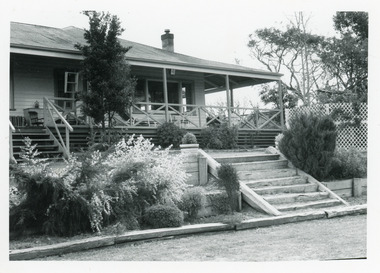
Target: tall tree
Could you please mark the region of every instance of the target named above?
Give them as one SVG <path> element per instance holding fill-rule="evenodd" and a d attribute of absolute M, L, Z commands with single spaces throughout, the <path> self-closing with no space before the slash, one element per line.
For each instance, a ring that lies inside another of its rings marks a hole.
<path fill-rule="evenodd" d="M 130 48 L 123 47 L 119 42 L 118 38 L 124 30 L 117 16 L 93 11 L 82 11 L 89 19 L 89 29 L 85 29 L 84 35 L 87 45 L 78 44 L 74 46 L 80 50 L 84 56 L 83 65 L 83 72 L 85 80 L 88 82 L 89 90 L 82 92 L 80 97 L 83 101 L 83 113 L 95 119 L 96 123 L 101 123 L 104 131 L 107 119 L 108 121 L 108 127 L 111 127 L 111 121 L 115 113 L 125 116 L 132 101 L 134 94 L 135 80 L 131 78 L 130 71 L 130 67 L 126 60 L 125 55 Z"/>
<path fill-rule="evenodd" d="M 357 101 L 366 101 L 368 90 L 367 86 L 368 74 L 368 13 L 364 12 L 337 12 L 333 18 L 334 28 L 339 32 L 340 37 L 327 38 L 323 45 L 323 49 L 320 53 L 320 57 L 324 68 L 330 75 L 328 87 L 324 88 L 328 95 L 329 101 L 344 101 L 348 102 Z"/>
<path fill-rule="evenodd" d="M 311 34 L 307 29 L 308 19 L 305 19 L 303 13 L 296 13 L 294 18 L 286 28 L 286 30 L 282 30 L 274 28 L 266 28 L 257 30 L 254 35 L 250 34 L 250 40 L 248 45 L 254 58 L 262 64 L 269 70 L 273 72 L 285 72 L 290 75 L 288 82 L 282 84 L 286 86 L 287 91 L 293 94 L 306 105 L 310 104 L 314 98 L 314 90 L 319 88 L 320 80 L 326 75 L 322 68 L 317 54 L 320 49 L 320 45 L 324 38 L 320 36 Z"/>

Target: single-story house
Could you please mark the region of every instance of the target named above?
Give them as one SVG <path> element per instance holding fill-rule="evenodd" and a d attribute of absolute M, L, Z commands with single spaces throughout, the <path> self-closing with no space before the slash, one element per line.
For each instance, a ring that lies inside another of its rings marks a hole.
<path fill-rule="evenodd" d="M 126 58 L 131 66 L 131 74 L 137 78 L 136 97 L 140 99 L 133 105 L 129 119 L 118 117 L 111 121 L 116 128 L 127 128 L 128 132 L 146 134 L 152 138 L 157 127 L 165 121 L 170 121 L 197 134 L 203 128 L 214 122 L 221 121 L 236 125 L 246 140 L 253 134 L 262 134 L 269 133 L 271 139 L 283 129 L 283 109 L 266 109 L 234 107 L 233 95 L 240 88 L 275 81 L 279 82 L 282 74 L 207 60 L 181 54 L 174 51 L 174 36 L 168 29 L 161 35 L 162 49 L 121 39 L 121 45 L 132 48 L 126 53 Z M 82 103 L 76 99 L 75 92 L 86 90 L 87 86 L 80 76 L 82 53 L 73 46 L 78 43 L 85 44 L 83 30 L 75 27 L 57 28 L 21 23 L 11 22 L 10 43 L 10 82 L 9 91 L 10 127 L 23 132 L 23 136 L 27 135 L 27 129 L 40 127 L 47 131 L 66 153 L 75 141 L 71 138 L 78 132 L 83 133 L 96 126 L 87 118 L 82 116 L 80 109 Z M 227 106 L 205 106 L 205 95 L 214 92 L 226 92 Z M 58 135 L 56 131 L 62 131 Z"/>

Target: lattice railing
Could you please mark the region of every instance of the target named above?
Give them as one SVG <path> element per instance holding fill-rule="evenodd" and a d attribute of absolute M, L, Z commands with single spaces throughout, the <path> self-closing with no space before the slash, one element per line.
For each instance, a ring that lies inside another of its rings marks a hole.
<path fill-rule="evenodd" d="M 367 151 L 368 127 L 367 123 L 368 115 L 367 103 L 361 103 L 358 107 L 358 111 L 355 111 L 351 103 L 335 103 L 333 104 L 320 104 L 298 107 L 285 110 L 286 125 L 289 126 L 289 122 L 295 114 L 304 113 L 313 113 L 319 115 L 329 115 L 335 113 L 340 113 L 332 116 L 338 128 L 337 147 L 342 148 L 347 148 L 354 147 L 362 151 Z"/>

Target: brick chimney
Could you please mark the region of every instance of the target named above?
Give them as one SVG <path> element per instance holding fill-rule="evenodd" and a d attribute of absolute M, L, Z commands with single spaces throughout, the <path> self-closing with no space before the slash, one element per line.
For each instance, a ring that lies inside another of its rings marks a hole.
<path fill-rule="evenodd" d="M 174 52 L 174 35 L 170 33 L 170 31 L 171 30 L 167 29 L 165 30 L 165 34 L 161 35 L 162 45 L 162 49 L 172 52 Z"/>

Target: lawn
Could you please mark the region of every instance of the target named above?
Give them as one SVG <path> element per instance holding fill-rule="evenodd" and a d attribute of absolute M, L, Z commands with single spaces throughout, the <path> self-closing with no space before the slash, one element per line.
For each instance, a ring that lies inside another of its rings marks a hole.
<path fill-rule="evenodd" d="M 285 261 L 322 260 L 356 258 L 366 258 L 366 215 L 357 215 L 338 218 L 309 221 L 249 230 L 230 232 L 211 233 L 175 238 L 131 243 L 77 253 L 72 253 L 59 256 L 47 257 L 39 260 L 51 261 L 56 260 L 103 261 L 252 261 L 260 262 L 267 261 Z"/>

